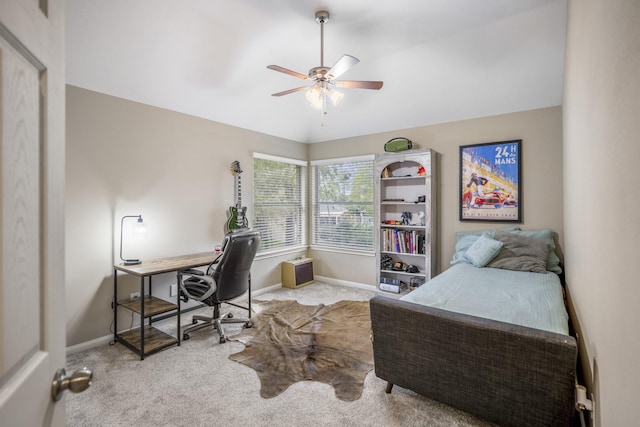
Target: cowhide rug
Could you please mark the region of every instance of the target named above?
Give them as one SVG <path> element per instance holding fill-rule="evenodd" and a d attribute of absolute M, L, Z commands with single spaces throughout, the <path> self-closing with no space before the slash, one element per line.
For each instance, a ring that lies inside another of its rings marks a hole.
<path fill-rule="evenodd" d="M 372 345 L 370 338 L 370 314 L 368 301 L 340 301 L 331 305 L 302 305 L 293 300 L 274 300 L 265 302 L 255 301 L 258 314 L 252 317 L 253 326 L 230 338 L 245 343 L 245 350 L 228 356 L 229 358 L 253 368 L 257 373 L 261 383 L 260 395 L 264 398 L 276 397 L 295 382 L 309 380 L 332 384 L 337 398 L 351 402 L 361 397 L 365 376 L 374 367 Z"/>

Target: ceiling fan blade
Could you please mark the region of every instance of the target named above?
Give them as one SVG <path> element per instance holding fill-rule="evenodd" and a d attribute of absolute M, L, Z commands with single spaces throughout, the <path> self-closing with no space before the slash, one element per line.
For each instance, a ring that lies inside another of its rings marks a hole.
<path fill-rule="evenodd" d="M 303 86 L 297 88 L 291 89 L 284 91 L 272 94 L 272 96 L 281 96 L 300 91 L 307 89 L 310 86 Z"/>
<path fill-rule="evenodd" d="M 350 88 L 371 89 L 378 90 L 382 88 L 384 82 L 380 81 L 337 81 L 333 82 L 335 87 L 342 88 Z"/>
<path fill-rule="evenodd" d="M 340 58 L 326 74 L 328 79 L 331 80 L 335 79 L 341 75 L 355 65 L 360 62 L 358 59 L 350 55 L 345 54 Z"/>
<path fill-rule="evenodd" d="M 272 70 L 281 72 L 296 77 L 307 80 L 310 79 L 308 76 L 285 68 L 277 65 L 268 65 L 267 68 Z"/>

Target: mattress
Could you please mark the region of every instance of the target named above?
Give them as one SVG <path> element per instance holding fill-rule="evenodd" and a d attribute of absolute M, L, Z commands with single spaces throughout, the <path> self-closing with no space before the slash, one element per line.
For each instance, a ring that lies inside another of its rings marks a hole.
<path fill-rule="evenodd" d="M 484 267 L 478 268 L 470 264 L 462 263 L 453 266 L 407 295 L 403 296 L 401 300 L 474 316 L 510 323 L 533 328 L 568 335 L 568 316 L 564 303 L 562 287 L 558 276 L 554 273 L 539 273 L 516 271 Z"/>

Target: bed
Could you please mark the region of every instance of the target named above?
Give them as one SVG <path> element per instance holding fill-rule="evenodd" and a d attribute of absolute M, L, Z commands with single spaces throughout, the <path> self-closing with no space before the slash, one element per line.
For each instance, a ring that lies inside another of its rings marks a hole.
<path fill-rule="evenodd" d="M 569 426 L 573 422 L 577 355 L 577 341 L 572 337 L 559 274 L 561 270 L 551 230 L 522 230 L 510 228 L 482 232 L 458 233 L 455 253 L 449 269 L 400 299 L 377 295 L 370 301 L 375 369 L 376 375 L 387 382 L 387 392 L 391 392 L 394 384 L 504 426 Z"/>

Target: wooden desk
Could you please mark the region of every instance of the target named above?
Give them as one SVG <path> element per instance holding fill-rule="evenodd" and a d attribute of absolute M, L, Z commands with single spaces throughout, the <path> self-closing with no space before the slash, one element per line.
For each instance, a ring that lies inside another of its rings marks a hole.
<path fill-rule="evenodd" d="M 180 345 L 180 305 L 179 290 L 176 296 L 176 304 L 152 296 L 152 276 L 155 275 L 208 265 L 220 256 L 222 252 L 207 252 L 195 254 L 149 260 L 135 265 L 118 264 L 114 265 L 114 308 L 114 342 L 120 342 L 133 351 L 139 354 L 142 361 L 146 355 L 175 344 Z M 129 299 L 118 301 L 117 290 L 117 277 L 118 271 L 140 277 L 140 298 L 132 300 Z M 140 314 L 140 327 L 118 334 L 117 309 L 119 305 Z M 165 333 L 153 327 L 153 316 L 166 313 L 174 310 L 177 318 L 177 338 Z M 148 279 L 149 294 L 145 296 L 145 278 Z M 145 325 L 145 319 L 148 319 L 148 325 Z"/>

